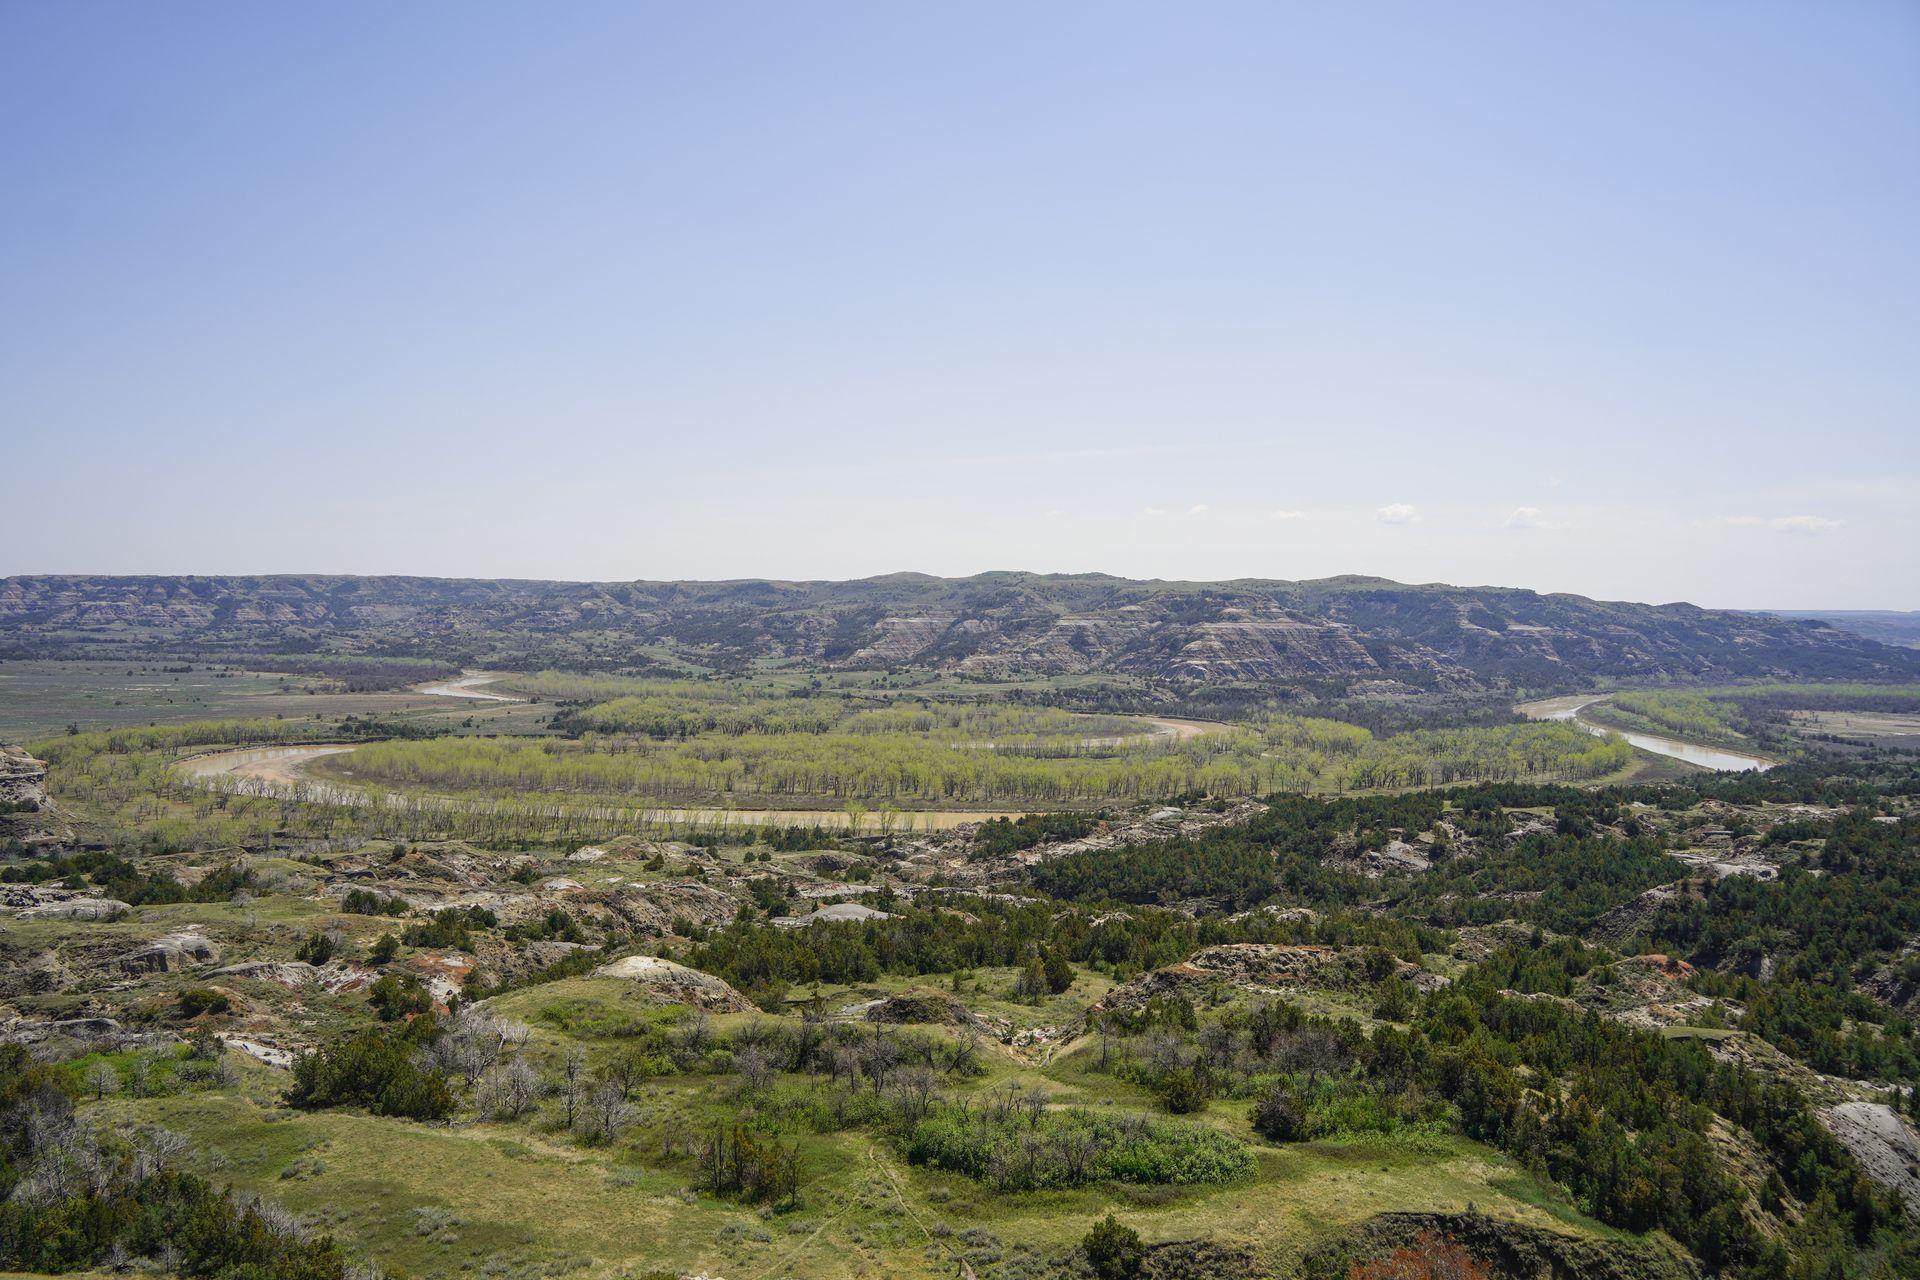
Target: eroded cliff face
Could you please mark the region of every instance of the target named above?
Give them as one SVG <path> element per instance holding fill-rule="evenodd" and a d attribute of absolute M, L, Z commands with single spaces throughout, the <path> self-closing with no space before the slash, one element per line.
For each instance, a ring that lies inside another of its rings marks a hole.
<path fill-rule="evenodd" d="M 448 657 L 507 667 L 624 668 L 641 645 L 686 645 L 723 666 L 763 658 L 796 658 L 848 667 L 934 666 L 996 677 L 1111 672 L 1199 682 L 1406 682 L 1428 688 L 1583 687 L 1596 678 L 1714 679 L 1748 677 L 1914 678 L 1920 675 L 1920 651 L 1892 648 L 1820 623 L 1668 605 L 1654 606 L 1496 588 L 1404 585 L 1375 578 L 1205 583 L 1142 582 L 1096 575 L 985 574 L 958 580 L 907 574 L 848 582 L 663 582 L 595 583 L 297 576 L 241 578 L 24 577 L 0 580 L 0 656 L 112 656 L 174 652 L 232 654 L 301 651 Z"/>
<path fill-rule="evenodd" d="M 1277 680 L 1316 679 L 1358 680 L 1380 675 L 1380 666 L 1344 626 L 1306 623 L 1274 610 L 1229 609 L 1220 620 L 1197 625 L 1195 637 L 1182 646 L 1162 674 L 1208 682 L 1263 682 Z"/>
<path fill-rule="evenodd" d="M 20 748 L 0 743 L 0 807 L 20 811 L 37 811 L 46 804 L 46 765 Z"/>

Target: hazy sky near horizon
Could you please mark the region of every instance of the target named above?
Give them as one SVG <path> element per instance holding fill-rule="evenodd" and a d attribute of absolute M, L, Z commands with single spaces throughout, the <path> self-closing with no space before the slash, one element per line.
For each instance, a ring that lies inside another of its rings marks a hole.
<path fill-rule="evenodd" d="M 374 572 L 567 578 L 820 577 L 1011 568 L 1203 579 L 1367 574 L 1723 606 L 1920 608 L 1920 6 L 1904 0 L 1249 4 L 61 4 L 0 1 L 0 487 L 7 513 L 0 572 Z"/>

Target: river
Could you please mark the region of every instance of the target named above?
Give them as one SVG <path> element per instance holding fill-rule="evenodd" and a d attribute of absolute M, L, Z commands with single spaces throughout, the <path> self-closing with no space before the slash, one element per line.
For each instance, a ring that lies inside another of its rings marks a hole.
<path fill-rule="evenodd" d="M 1777 761 L 1724 748 L 1691 743 L 1671 738 L 1616 728 L 1585 719 L 1579 713 L 1587 707 L 1606 700 L 1609 695 L 1575 695 L 1522 704 L 1514 709 L 1532 719 L 1567 721 L 1596 736 L 1617 735 L 1636 748 L 1710 770 L 1734 772 L 1761 771 L 1775 767 Z"/>
<path fill-rule="evenodd" d="M 522 699 L 482 691 L 479 687 L 503 678 L 500 673 L 466 671 L 460 678 L 448 681 L 432 682 L 414 686 L 413 691 L 421 694 L 473 700 L 500 702 L 518 702 Z"/>

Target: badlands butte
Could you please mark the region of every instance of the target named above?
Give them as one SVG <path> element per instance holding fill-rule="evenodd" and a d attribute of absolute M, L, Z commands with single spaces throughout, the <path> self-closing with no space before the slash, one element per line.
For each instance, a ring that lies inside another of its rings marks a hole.
<path fill-rule="evenodd" d="M 770 659 L 839 668 L 915 666 L 997 678 L 1110 672 L 1201 683 L 1401 681 L 1423 690 L 1519 686 L 1554 691 L 1602 680 L 1670 681 L 1788 677 L 1887 679 L 1920 675 L 1920 653 L 1877 643 L 1826 623 L 1674 605 L 1651 606 L 1507 589 L 1413 586 L 1357 576 L 1314 581 L 1142 582 L 1097 575 L 993 573 L 957 580 L 906 573 L 849 582 L 774 581 L 586 583 L 384 577 L 16 577 L 0 582 L 0 652 L 12 657 L 115 656 L 157 652 L 338 652 L 443 658 L 513 669 L 565 664 L 582 670 L 631 670 L 651 646 L 689 650 L 720 671 Z"/>
<path fill-rule="evenodd" d="M 1822 620 L 1366 579 L 1184 583 L 1011 573 L 833 582 L 585 583 L 353 577 L 11 577 L 0 584 L 0 1257 L 24 1274 L 114 1271 L 281 1280 L 369 1277 L 1080 1280 L 1883 1280 L 1920 1275 L 1920 653 Z"/>

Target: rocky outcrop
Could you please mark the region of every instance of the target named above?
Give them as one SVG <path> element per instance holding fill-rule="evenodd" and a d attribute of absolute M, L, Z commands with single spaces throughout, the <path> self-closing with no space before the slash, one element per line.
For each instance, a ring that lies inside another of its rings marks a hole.
<path fill-rule="evenodd" d="M 1364 847 L 1350 838 L 1338 842 L 1325 860 L 1325 866 L 1374 879 L 1390 873 L 1430 871 L 1433 864 L 1431 844 L 1419 841 L 1411 842 L 1395 836 L 1379 847 Z"/>
<path fill-rule="evenodd" d="M 856 903 L 839 903 L 818 908 L 798 916 L 781 916 L 771 918 L 770 923 L 783 928 L 805 928 L 816 923 L 855 923 L 893 918 L 890 913 Z"/>
<path fill-rule="evenodd" d="M 848 661 L 855 666 L 887 667 L 908 664 L 939 645 L 957 619 L 951 615 L 916 615 L 910 616 L 883 617 L 874 624 L 871 641 L 852 655 Z"/>
<path fill-rule="evenodd" d="M 1920 1007 L 1920 934 L 1908 938 L 1900 951 L 1891 959 L 1881 966 L 1861 984 L 1861 991 L 1903 1013 L 1911 1013 Z"/>
<path fill-rule="evenodd" d="M 1630 956 L 1583 978 L 1576 988 L 1575 1003 L 1624 1024 L 1649 1029 L 1712 1024 L 1712 1012 L 1724 1003 L 1685 986 L 1694 969 L 1687 962 L 1660 954 Z M 1722 1013 L 1737 1013 L 1738 1005 L 1725 1001 Z M 1595 981 L 1604 974 L 1605 981 Z"/>
<path fill-rule="evenodd" d="M 1620 946 L 1641 933 L 1662 908 L 1698 898 L 1700 894 L 1700 887 L 1692 882 L 1682 881 L 1648 889 L 1632 899 L 1596 918 L 1586 931 L 1587 937 L 1611 946 Z"/>
<path fill-rule="evenodd" d="M 690 1005 L 712 1012 L 749 1012 L 756 1006 L 722 979 L 661 958 L 646 956 L 632 956 L 601 966 L 593 971 L 595 977 L 615 978 L 633 982 L 664 1002 Z"/>
<path fill-rule="evenodd" d="M 18 747 L 0 743 L 0 813 L 15 812 L 37 812 L 48 802 L 45 787 L 48 766 Z"/>
<path fill-rule="evenodd" d="M 140 1031 L 124 1026 L 114 1018 L 101 1016 L 84 1016 L 72 1018 L 45 1020 L 15 1017 L 0 1019 L 0 1043 L 36 1045 L 51 1042 L 71 1042 L 94 1050 L 107 1051 L 131 1048 L 156 1048 L 174 1043 L 173 1038 L 163 1033 Z"/>
<path fill-rule="evenodd" d="M 1217 827 L 1244 824 L 1267 808 L 1258 801 L 1246 800 L 1216 810 L 1203 806 L 1188 808 L 1168 806 L 1137 817 L 1105 822 L 1092 834 L 1072 839 L 1046 841 L 1019 851 L 977 858 L 973 845 L 976 828 L 964 827 L 918 839 L 906 852 L 904 860 L 920 874 L 940 874 L 953 887 L 970 890 L 1023 879 L 1030 867 L 1073 854 L 1098 852 L 1134 844 L 1193 837 Z"/>
<path fill-rule="evenodd" d="M 1920 1219 L 1920 1135 L 1911 1123 L 1884 1104 L 1854 1101 L 1819 1110 L 1818 1118 L 1854 1156 L 1868 1176 L 1903 1200 L 1910 1218 Z"/>
<path fill-rule="evenodd" d="M 1280 992 L 1293 987 L 1368 992 L 1385 978 L 1398 976 L 1422 991 L 1446 986 L 1447 979 L 1413 964 L 1369 949 L 1307 945 L 1236 943 L 1203 948 L 1186 961 L 1144 974 L 1111 991 L 1089 1009 L 1090 1018 L 1102 1013 L 1136 1009 L 1159 995 L 1183 995 L 1191 999 L 1218 983 L 1257 993 Z"/>
<path fill-rule="evenodd" d="M 963 1026 L 979 1025 L 978 1020 L 962 1003 L 945 993 L 923 988 L 913 988 L 873 1002 L 865 1007 L 866 1020 L 879 1023 Z"/>
<path fill-rule="evenodd" d="M 16 919 L 28 919 L 114 920 L 124 915 L 132 909 L 128 903 L 113 899 L 87 896 L 75 896 L 52 901 L 46 901 L 14 912 Z"/>
<path fill-rule="evenodd" d="M 739 902 L 726 892 L 696 880 L 675 880 L 632 885 L 606 891 L 595 901 L 584 906 L 590 915 L 603 911 L 640 934 L 665 936 L 675 932 L 677 922 L 713 927 L 726 925 L 738 913 Z"/>
<path fill-rule="evenodd" d="M 292 990 L 315 983 L 317 970 L 313 965 L 302 961 L 279 961 L 257 960 L 244 962 L 217 969 L 208 974 L 208 978 L 231 978 L 267 982 Z"/>
<path fill-rule="evenodd" d="M 202 934 L 184 932 L 162 936 L 122 957 L 118 963 L 120 969 L 128 974 L 176 973 L 199 965 L 217 963 L 220 957 L 219 948 Z"/>

